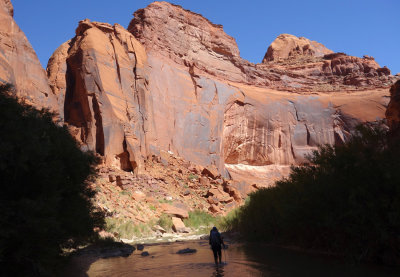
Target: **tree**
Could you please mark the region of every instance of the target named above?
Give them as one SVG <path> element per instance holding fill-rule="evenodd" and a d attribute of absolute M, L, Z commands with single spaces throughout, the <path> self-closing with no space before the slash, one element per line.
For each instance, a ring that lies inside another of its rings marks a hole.
<path fill-rule="evenodd" d="M 55 115 L 47 110 L 39 110 L 11 96 L 12 88 L 8 85 L 0 85 L 0 180 L 1 184 L 0 203 L 0 272 L 6 272 L 15 276 L 22 276 L 43 275 L 49 267 L 53 266 L 62 252 L 63 247 L 67 247 L 74 243 L 79 243 L 93 236 L 95 227 L 102 227 L 104 223 L 104 216 L 93 206 L 92 199 L 95 194 L 89 184 L 89 180 L 95 176 L 96 157 L 91 153 L 81 151 L 77 143 L 71 136 L 65 126 L 59 126 L 53 122 Z"/>

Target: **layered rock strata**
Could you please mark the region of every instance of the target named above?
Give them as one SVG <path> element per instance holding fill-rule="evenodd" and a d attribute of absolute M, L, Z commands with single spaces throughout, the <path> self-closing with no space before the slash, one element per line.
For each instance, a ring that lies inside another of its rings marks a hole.
<path fill-rule="evenodd" d="M 13 18 L 13 6 L 9 0 L 0 0 L 0 83 L 9 83 L 14 86 L 16 95 L 20 98 L 25 100 L 27 103 L 32 104 L 39 108 L 48 107 L 54 111 L 58 111 L 58 106 L 56 98 L 53 93 L 48 84 L 45 71 L 43 69 L 31 45 L 24 34 L 15 22 Z"/>
<path fill-rule="evenodd" d="M 237 45 L 234 39 L 225 33 L 221 25 L 213 24 L 200 15 L 184 9 L 182 7 L 164 2 L 155 2 L 144 8 L 134 13 L 134 18 L 130 23 L 128 29 L 146 48 L 150 53 L 168 58 L 176 63 L 187 67 L 187 71 L 199 71 L 211 77 L 226 81 L 230 81 L 294 92 L 354 90 L 370 88 L 387 87 L 391 85 L 390 71 L 386 68 L 382 68 L 369 57 L 362 59 L 341 54 L 337 55 L 321 44 L 307 39 L 285 34 L 279 36 L 269 47 L 262 64 L 255 65 L 241 58 Z"/>
<path fill-rule="evenodd" d="M 277 61 L 286 60 L 292 58 L 309 56 L 307 57 L 323 57 L 324 55 L 333 53 L 333 51 L 327 48 L 323 45 L 315 41 L 311 41 L 306 38 L 302 37 L 299 38 L 295 36 L 288 34 L 281 34 L 275 39 L 269 47 L 264 57 L 263 62 L 264 63 L 271 61 Z"/>

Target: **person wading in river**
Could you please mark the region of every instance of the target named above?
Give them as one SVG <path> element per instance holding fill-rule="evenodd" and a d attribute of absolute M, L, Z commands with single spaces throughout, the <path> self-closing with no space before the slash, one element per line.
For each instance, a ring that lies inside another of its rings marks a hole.
<path fill-rule="evenodd" d="M 213 227 L 211 231 L 210 232 L 209 243 L 211 246 L 214 256 L 215 264 L 218 265 L 218 258 L 221 265 L 222 256 L 221 249 L 221 243 L 225 249 L 225 245 L 221 236 L 216 227 Z"/>

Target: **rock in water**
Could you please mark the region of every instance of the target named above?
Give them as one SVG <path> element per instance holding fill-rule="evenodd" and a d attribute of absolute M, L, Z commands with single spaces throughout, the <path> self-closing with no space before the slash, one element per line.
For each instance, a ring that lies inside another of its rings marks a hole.
<path fill-rule="evenodd" d="M 178 253 L 175 254 L 187 254 L 196 253 L 197 251 L 196 249 L 186 248 L 184 249 L 182 249 L 176 252 Z"/>

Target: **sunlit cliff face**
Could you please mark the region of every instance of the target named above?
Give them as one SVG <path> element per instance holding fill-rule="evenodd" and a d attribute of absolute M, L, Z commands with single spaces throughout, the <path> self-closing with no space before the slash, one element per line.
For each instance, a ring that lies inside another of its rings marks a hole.
<path fill-rule="evenodd" d="M 320 43 L 285 34 L 279 36 L 268 49 L 262 64 L 255 65 L 241 58 L 235 40 L 224 32 L 222 26 L 214 24 L 200 15 L 165 2 L 156 2 L 136 12 L 127 30 L 121 26 L 81 20 L 76 30 L 76 36 L 59 47 L 49 60 L 46 77 L 30 45 L 13 20 L 8 1 L 1 1 L 2 39 L 0 43 L 2 64 L 0 78 L 15 83 L 17 93 L 39 107 L 48 106 L 59 113 L 59 118 L 67 124 L 72 134 L 82 143 L 82 147 L 95 151 L 104 158 L 105 164 L 129 171 L 141 172 L 144 168 L 144 162 L 150 155 L 159 155 L 161 149 L 203 166 L 214 165 L 225 177 L 229 176 L 224 165 L 246 165 L 246 171 L 250 172 L 249 166 L 288 166 L 305 162 L 308 154 L 322 144 L 334 144 L 346 141 L 354 125 L 362 121 L 373 121 L 383 117 L 389 88 L 395 79 L 387 68 L 382 68 L 370 57 L 359 58 L 333 52 Z"/>

